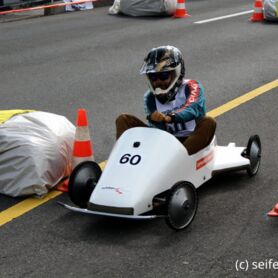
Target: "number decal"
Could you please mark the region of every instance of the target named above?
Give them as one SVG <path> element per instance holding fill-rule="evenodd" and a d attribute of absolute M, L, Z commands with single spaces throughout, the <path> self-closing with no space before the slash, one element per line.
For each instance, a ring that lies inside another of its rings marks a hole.
<path fill-rule="evenodd" d="M 130 154 L 126 154 L 122 156 L 120 160 L 120 163 L 123 164 L 127 163 L 128 162 L 131 155 Z"/>
<path fill-rule="evenodd" d="M 130 162 L 131 165 L 135 165 L 139 164 L 139 163 L 141 160 L 141 156 L 139 155 L 133 155 L 135 156 L 131 157 Z"/>
<path fill-rule="evenodd" d="M 139 155 L 137 155 L 131 156 L 131 154 L 124 154 L 120 159 L 119 163 L 120 162 L 122 164 L 130 163 L 131 165 L 135 165 L 139 164 L 141 160 L 141 156 Z"/>

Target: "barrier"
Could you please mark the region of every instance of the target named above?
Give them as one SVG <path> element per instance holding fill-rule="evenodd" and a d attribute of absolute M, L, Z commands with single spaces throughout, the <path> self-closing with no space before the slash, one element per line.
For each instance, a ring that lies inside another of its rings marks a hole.
<path fill-rule="evenodd" d="M 7 11 L 4 11 L 0 12 L 0 15 L 5 15 L 10 14 L 23 12 L 28 11 L 32 11 L 42 9 L 49 9 L 54 8 L 61 7 L 69 5 L 79 4 L 89 2 L 94 2 L 97 0 L 82 0 L 80 1 L 71 2 L 65 3 L 61 3 L 55 4 L 45 5 L 34 7 L 20 9 L 16 9 Z"/>
<path fill-rule="evenodd" d="M 17 13 L 20 13 L 28 11 L 34 11 L 42 9 L 49 10 L 47 9 L 52 9 L 62 7 L 64 7 L 68 5 L 82 4 L 83 3 L 90 2 L 95 3 L 93 4 L 100 7 L 103 6 L 107 6 L 114 2 L 111 0 L 79 0 L 81 1 L 77 1 L 65 3 L 61 3 L 53 4 L 43 5 L 32 7 L 19 9 L 15 9 L 6 11 L 0 11 L 0 15 L 5 15 Z"/>

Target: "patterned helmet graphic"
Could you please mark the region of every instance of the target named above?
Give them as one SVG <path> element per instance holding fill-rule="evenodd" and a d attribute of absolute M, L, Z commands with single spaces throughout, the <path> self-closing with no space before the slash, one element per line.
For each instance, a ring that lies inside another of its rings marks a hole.
<path fill-rule="evenodd" d="M 156 95 L 167 94 L 167 101 L 173 98 L 177 92 L 180 85 L 181 85 L 185 72 L 184 61 L 181 53 L 179 49 L 173 46 L 159 46 L 159 47 L 151 49 L 147 55 L 141 68 L 140 74 L 146 74 L 148 81 L 150 90 Z M 166 90 L 162 90 L 158 88 L 155 89 L 152 84 L 151 80 L 149 80 L 148 75 L 150 73 L 168 72 L 169 71 L 174 71 L 175 75 L 169 86 Z"/>

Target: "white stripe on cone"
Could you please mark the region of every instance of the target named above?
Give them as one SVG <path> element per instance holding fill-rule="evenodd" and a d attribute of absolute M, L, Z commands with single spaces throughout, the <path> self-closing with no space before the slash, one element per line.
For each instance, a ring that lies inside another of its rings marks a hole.
<path fill-rule="evenodd" d="M 75 140 L 78 141 L 90 141 L 90 137 L 89 130 L 87 126 L 80 126 L 82 127 L 77 127 L 76 129 Z"/>

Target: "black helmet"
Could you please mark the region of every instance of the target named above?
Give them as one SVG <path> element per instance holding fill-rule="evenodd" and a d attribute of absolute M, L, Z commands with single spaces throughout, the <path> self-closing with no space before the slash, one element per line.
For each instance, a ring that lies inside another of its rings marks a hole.
<path fill-rule="evenodd" d="M 167 101 L 171 100 L 176 94 L 180 85 L 182 84 L 182 80 L 184 76 L 185 72 L 184 59 L 183 61 L 182 55 L 179 49 L 173 46 L 159 46 L 161 47 L 154 48 L 150 51 L 144 60 L 144 63 L 141 68 L 140 73 L 145 75 L 146 73 L 150 89 L 153 93 L 157 96 L 162 94 L 166 96 Z M 151 81 L 148 76 L 148 74 L 153 73 L 166 72 L 170 71 L 174 71 L 175 75 L 171 83 L 167 89 L 163 90 L 159 88 L 154 89 Z"/>

